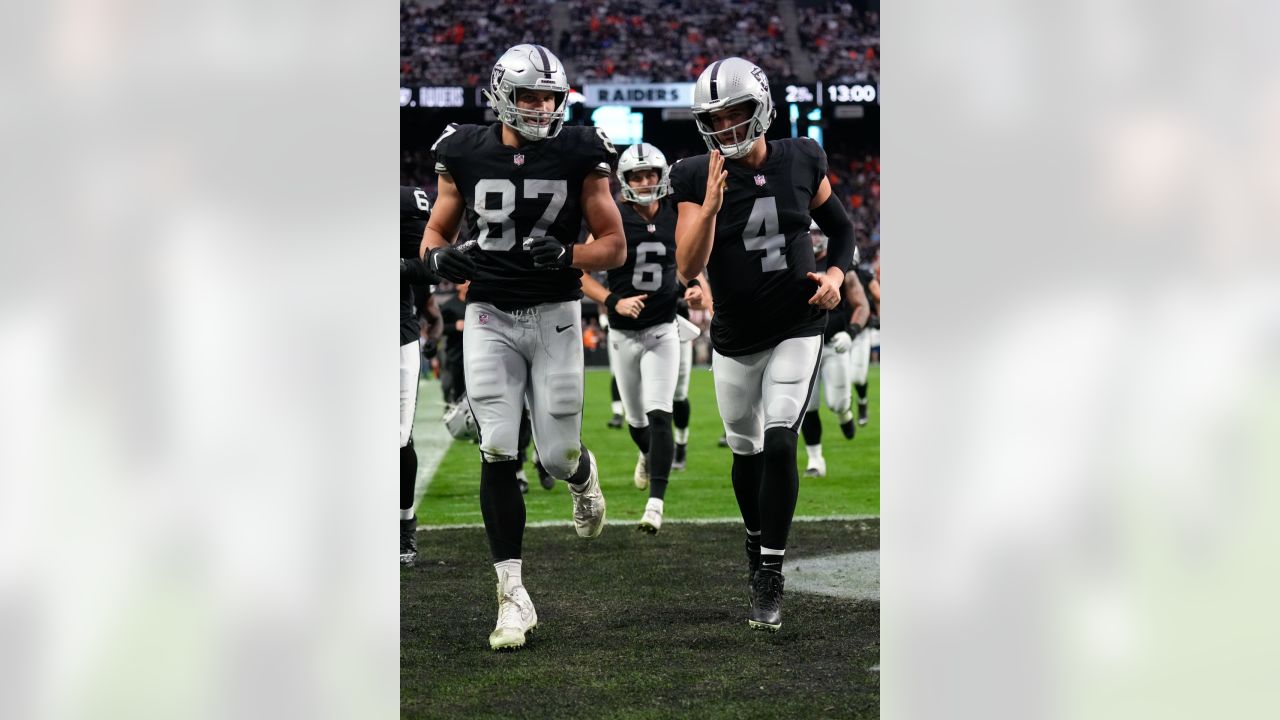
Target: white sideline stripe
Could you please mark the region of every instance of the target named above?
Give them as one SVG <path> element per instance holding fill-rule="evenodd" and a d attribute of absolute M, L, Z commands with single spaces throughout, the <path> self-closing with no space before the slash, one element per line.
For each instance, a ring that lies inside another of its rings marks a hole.
<path fill-rule="evenodd" d="M 419 378 L 418 406 L 416 410 L 413 430 L 415 450 L 417 451 L 419 463 L 415 484 L 414 504 L 415 512 L 432 481 L 435 473 L 452 443 L 453 439 L 441 421 L 444 408 L 441 386 L 439 382 L 429 382 Z"/>
<path fill-rule="evenodd" d="M 724 518 L 698 518 L 688 519 L 672 518 L 664 519 L 663 525 L 688 525 L 741 524 L 741 517 L 726 517 Z M 800 516 L 793 518 L 793 522 L 859 521 L 878 520 L 879 515 L 832 515 L 830 516 Z M 461 529 L 483 529 L 483 523 L 461 523 L 456 524 L 421 525 L 417 528 L 418 532 Z M 572 520 L 567 518 L 563 520 L 546 520 L 526 523 L 526 528 L 565 527 L 572 527 Z M 622 520 L 614 519 L 605 521 L 606 526 L 630 526 L 638 524 L 638 520 Z"/>

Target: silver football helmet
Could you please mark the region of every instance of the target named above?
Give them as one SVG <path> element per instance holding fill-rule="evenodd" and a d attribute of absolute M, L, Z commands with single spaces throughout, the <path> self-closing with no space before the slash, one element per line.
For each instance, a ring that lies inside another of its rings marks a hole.
<path fill-rule="evenodd" d="M 809 230 L 813 248 L 814 255 L 818 256 L 827 251 L 828 245 L 828 238 L 819 227 L 815 221 L 811 220 L 811 224 Z"/>
<path fill-rule="evenodd" d="M 461 440 L 474 440 L 478 439 L 475 420 L 465 395 L 463 395 L 455 405 L 447 407 L 443 420 L 446 428 L 452 437 Z"/>
<path fill-rule="evenodd" d="M 743 157 L 750 151 L 756 139 L 765 135 L 776 114 L 765 73 L 753 63 L 738 57 L 729 57 L 712 63 L 699 77 L 694 87 L 692 112 L 700 133 L 709 150 L 719 150 L 728 160 Z M 746 121 L 720 131 L 715 131 L 710 112 L 722 110 L 742 103 L 751 103 L 752 113 Z M 719 140 L 716 136 L 732 132 L 732 142 L 726 143 Z"/>
<path fill-rule="evenodd" d="M 616 175 L 621 184 L 621 191 L 625 201 L 644 205 L 649 205 L 670 193 L 670 168 L 663 153 L 653 145 L 646 143 L 638 143 L 629 147 L 619 158 Z M 659 175 L 658 185 L 632 188 L 627 181 L 627 174 L 637 170 L 656 170 Z"/>
<path fill-rule="evenodd" d="M 509 49 L 501 56 L 493 68 L 489 89 L 482 92 L 501 122 L 511 127 L 528 140 L 537 141 L 555 137 L 563 127 L 569 90 L 565 68 L 557 57 L 543 46 L 530 44 L 520 44 Z M 549 112 L 520 109 L 516 102 L 516 89 L 530 89 L 556 93 L 555 109 Z"/>

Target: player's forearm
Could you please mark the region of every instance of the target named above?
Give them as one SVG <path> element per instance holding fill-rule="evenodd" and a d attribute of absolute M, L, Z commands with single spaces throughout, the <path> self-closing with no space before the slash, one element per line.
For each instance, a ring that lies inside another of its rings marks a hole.
<path fill-rule="evenodd" d="M 847 302 L 852 309 L 850 324 L 864 327 L 870 317 L 870 305 L 865 295 L 864 290 L 855 273 L 851 272 L 847 275 L 845 289 Z"/>
<path fill-rule="evenodd" d="M 836 196 L 832 193 L 821 206 L 810 210 L 811 217 L 828 238 L 828 262 L 830 267 L 837 268 L 842 275 L 841 279 L 843 283 L 843 273 L 849 270 L 852 264 L 854 245 L 854 229 L 851 221 Z"/>
<path fill-rule="evenodd" d="M 420 258 L 425 260 L 429 251 L 438 248 L 444 247 L 450 244 L 442 234 L 436 229 L 428 225 L 424 232 L 423 239 L 420 250 Z"/>
<path fill-rule="evenodd" d="M 710 256 L 715 226 L 715 215 L 709 216 L 699 212 L 690 226 L 685 231 L 683 235 L 677 235 L 677 270 L 683 277 L 690 278 L 698 276 L 705 268 Z"/>
<path fill-rule="evenodd" d="M 582 288 L 585 295 L 593 301 L 602 306 L 609 294 L 609 290 L 603 285 L 588 274 L 584 273 L 581 279 Z"/>
<path fill-rule="evenodd" d="M 625 262 L 626 245 L 620 232 L 597 235 L 594 241 L 589 244 L 579 244 L 574 246 L 573 251 L 572 266 L 583 271 L 590 272 L 613 269 L 621 265 Z"/>

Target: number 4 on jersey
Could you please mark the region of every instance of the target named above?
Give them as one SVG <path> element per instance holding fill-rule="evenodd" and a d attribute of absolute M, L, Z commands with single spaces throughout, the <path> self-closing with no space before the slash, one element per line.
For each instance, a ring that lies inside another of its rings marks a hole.
<path fill-rule="evenodd" d="M 787 269 L 787 259 L 783 251 L 785 244 L 785 236 L 779 232 L 779 223 L 775 197 L 762 197 L 756 199 L 743 233 L 744 247 L 750 251 L 765 251 L 761 260 L 762 272 L 771 272 Z"/>

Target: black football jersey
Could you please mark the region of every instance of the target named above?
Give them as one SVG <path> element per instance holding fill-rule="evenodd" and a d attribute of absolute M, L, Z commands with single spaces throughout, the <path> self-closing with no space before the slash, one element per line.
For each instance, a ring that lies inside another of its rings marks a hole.
<path fill-rule="evenodd" d="M 863 287 L 871 312 L 871 317 L 879 317 L 877 302 L 870 292 L 870 284 L 874 279 L 874 274 L 870 271 L 860 266 L 855 266 L 854 270 Z"/>
<path fill-rule="evenodd" d="M 676 212 L 674 204 L 667 200 L 658 200 L 658 210 L 652 221 L 645 219 L 631 203 L 618 203 L 627 245 L 627 259 L 622 266 L 608 271 L 606 285 L 611 292 L 622 298 L 646 294 L 645 306 L 638 317 L 633 319 L 614 312 L 609 313 L 609 326 L 629 330 L 646 328 L 661 323 L 669 323 L 674 319 L 677 294 L 675 243 Z"/>
<path fill-rule="evenodd" d="M 716 309 L 710 329 L 714 349 L 726 356 L 746 355 L 768 349 L 789 338 L 822 334 L 825 324 L 825 311 L 807 303 L 818 287 L 805 273 L 815 272 L 816 264 L 809 235 L 810 217 L 808 207 L 827 171 L 827 159 L 821 147 L 808 137 L 769 141 L 765 163 L 757 170 L 730 160 L 724 166 L 728 173 L 723 203 L 717 215 L 712 249 L 706 270 Z M 705 154 L 678 161 L 670 172 L 673 202 L 702 203 L 705 196 L 709 157 Z"/>
<path fill-rule="evenodd" d="M 477 244 L 469 251 L 478 268 L 467 301 L 482 301 L 509 310 L 544 303 L 581 299 L 580 271 L 574 268 L 536 269 L 524 245 L 525 239 L 551 235 L 567 246 L 577 242 L 582 224 L 581 191 L 589 173 L 611 174 L 617 162 L 617 151 L 604 133 L 593 127 L 565 126 L 555 138 L 526 144 L 518 149 L 501 143 L 501 123 L 486 126 L 450 124 L 433 146 L 437 173 L 450 174 L 465 202 L 465 231 Z"/>
<path fill-rule="evenodd" d="M 419 250 L 426 224 L 430 216 L 430 201 L 425 191 L 418 187 L 400 186 L 400 212 L 401 216 L 400 259 L 409 267 L 409 272 L 402 272 L 400 286 L 400 345 L 408 344 L 418 339 L 420 335 L 414 308 L 414 285 L 428 285 L 436 280 L 419 258 Z"/>

